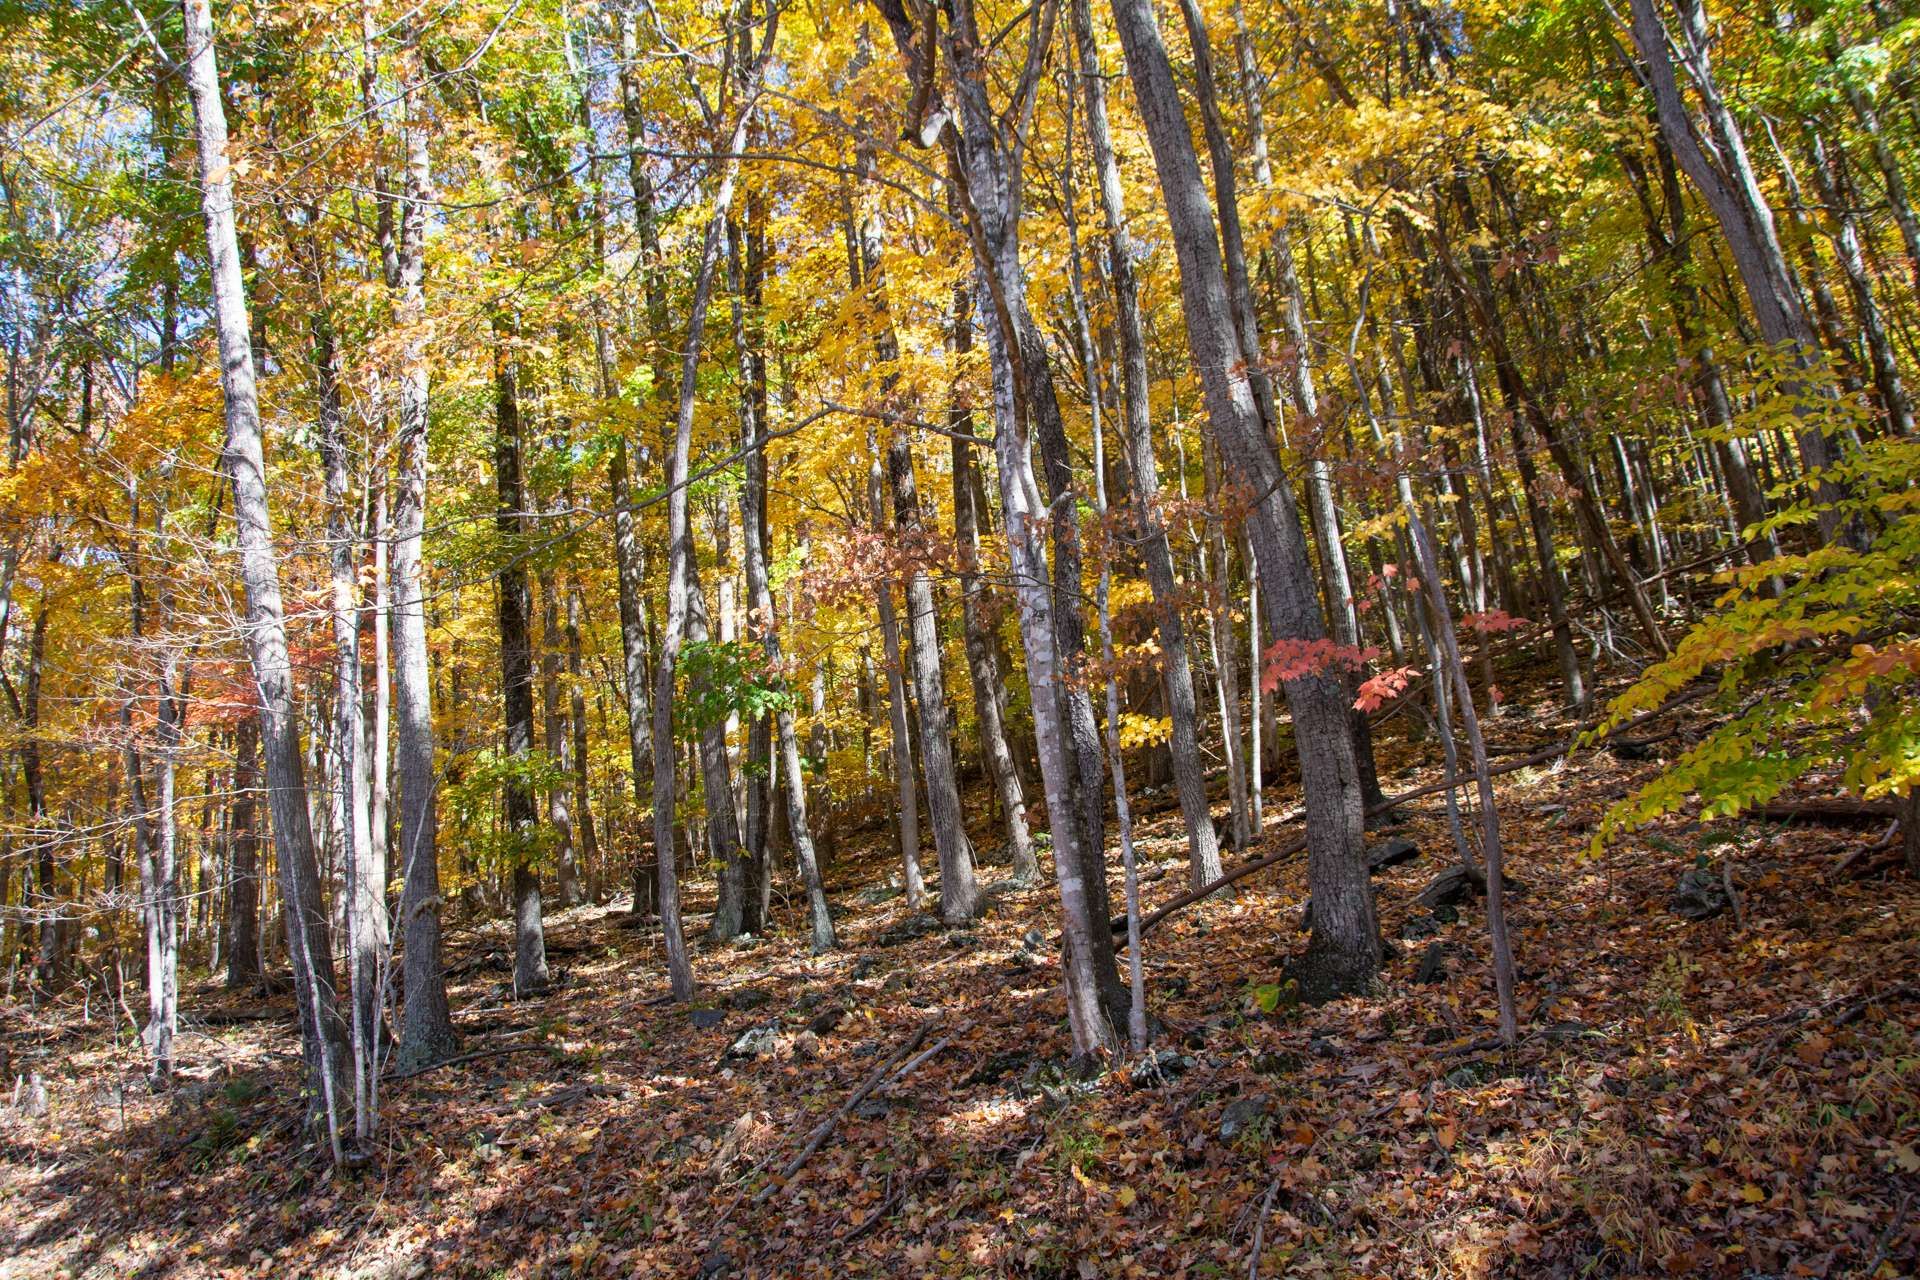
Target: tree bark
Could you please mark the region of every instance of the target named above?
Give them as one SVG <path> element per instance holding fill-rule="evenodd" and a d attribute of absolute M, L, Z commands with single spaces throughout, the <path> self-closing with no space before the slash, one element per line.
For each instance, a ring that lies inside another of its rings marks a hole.
<path fill-rule="evenodd" d="M 257 983 L 261 975 L 259 940 L 259 873 L 255 794 L 259 781 L 257 717 L 243 714 L 234 732 L 233 798 L 229 834 L 231 846 L 231 886 L 227 911 L 228 931 L 226 989 L 236 991 Z"/>
<path fill-rule="evenodd" d="M 940 916 L 949 924 L 965 923 L 979 914 L 981 899 L 956 780 L 933 589 L 924 568 L 914 564 L 905 577 L 912 659 L 914 664 L 922 763 L 940 868 Z M 908 545 L 909 556 L 922 530 L 910 443 L 904 434 L 897 434 L 888 449 L 888 470 L 896 525 Z"/>
<path fill-rule="evenodd" d="M 494 455 L 497 504 L 495 526 L 500 566 L 496 572 L 498 638 L 502 688 L 505 775 L 502 813 L 511 881 L 515 928 L 514 996 L 522 999 L 545 991 L 549 981 L 544 942 L 543 909 L 538 863 L 538 815 L 531 773 L 534 766 L 534 675 L 531 641 L 531 593 L 525 559 L 526 498 L 521 465 L 522 435 L 516 373 L 503 326 L 496 334 L 494 357 L 495 405 Z"/>
<path fill-rule="evenodd" d="M 967 393 L 956 383 L 946 425 L 956 434 L 952 442 L 952 475 L 956 549 L 961 596 L 961 620 L 982 752 L 998 798 L 1007 834 L 1013 880 L 1020 885 L 1031 884 L 1039 873 L 1026 811 L 1025 791 L 1006 734 L 1002 681 L 989 633 L 993 599 L 981 574 L 978 498 L 978 469 L 971 444 L 959 437 L 973 437 L 973 408 Z M 963 283 L 955 286 L 950 344 L 955 356 L 964 356 L 973 349 L 972 294 Z"/>
<path fill-rule="evenodd" d="M 316 1089 L 325 1103 L 336 1161 L 341 1153 L 338 1118 L 347 1045 L 337 1003 L 332 951 L 308 815 L 307 796 L 270 511 L 248 313 L 236 229 L 226 119 L 216 62 L 210 0 L 182 0 L 188 85 L 194 107 L 202 205 L 209 258 L 227 432 L 222 462 L 232 484 L 240 565 L 247 600 L 244 629 L 260 699 L 259 715 L 282 890 L 287 905 L 288 937 Z"/>
<path fill-rule="evenodd" d="M 1176 790 L 1187 831 L 1190 883 L 1195 888 L 1219 878 L 1221 866 L 1197 739 L 1197 711 L 1186 636 L 1178 601 L 1178 585 L 1159 500 L 1160 481 L 1154 448 L 1146 350 L 1134 258 L 1118 165 L 1112 146 L 1103 73 L 1093 35 L 1090 0 L 1071 0 L 1081 82 L 1086 102 L 1087 127 L 1105 225 L 1109 282 L 1113 290 L 1122 379 L 1122 432 L 1130 474 L 1129 490 L 1139 546 L 1152 595 L 1162 660 L 1161 676 L 1172 726 L 1170 752 Z"/>
<path fill-rule="evenodd" d="M 1174 234 L 1191 353 L 1203 379 L 1209 412 L 1224 458 L 1238 481 L 1256 497 L 1248 538 L 1268 580 L 1262 599 L 1268 630 L 1276 639 L 1315 640 L 1325 636 L 1293 493 L 1262 425 L 1236 340 L 1230 300 L 1203 180 L 1156 17 L 1148 0 L 1114 0 L 1113 6 Z M 1328 673 L 1309 673 L 1285 682 L 1308 812 L 1310 891 L 1316 904 L 1310 945 L 1295 974 L 1302 995 L 1313 1000 L 1365 988 L 1380 964 L 1380 941 L 1361 836 L 1361 783 L 1355 757 L 1348 695 L 1341 680 Z"/>
<path fill-rule="evenodd" d="M 446 997 L 441 920 L 442 901 L 438 866 L 435 744 L 431 700 L 431 673 L 426 625 L 423 538 L 429 462 L 429 379 L 424 288 L 425 207 L 433 199 L 425 119 L 420 118 L 419 88 L 411 83 L 402 92 L 406 157 L 405 192 L 389 279 L 401 341 L 397 381 L 398 463 L 392 506 L 391 618 L 394 668 L 395 772 L 400 791 L 401 927 L 404 944 L 402 1029 L 395 1068 L 406 1073 L 446 1059 L 458 1049 Z"/>

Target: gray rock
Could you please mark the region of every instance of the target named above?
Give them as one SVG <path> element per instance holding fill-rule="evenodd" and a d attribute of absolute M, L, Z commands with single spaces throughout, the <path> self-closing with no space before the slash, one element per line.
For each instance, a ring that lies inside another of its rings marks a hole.
<path fill-rule="evenodd" d="M 1728 910 L 1730 903 L 1719 875 L 1710 869 L 1703 854 L 1680 878 L 1674 892 L 1668 899 L 1668 909 L 1688 920 L 1698 922 L 1708 920 Z"/>
<path fill-rule="evenodd" d="M 690 1011 L 689 1020 L 694 1028 L 704 1030 L 719 1027 L 726 1019 L 726 1010 L 697 1008 Z"/>
<path fill-rule="evenodd" d="M 1445 945 L 1439 942 L 1432 942 L 1427 948 L 1422 957 L 1414 976 L 1414 982 L 1422 984 L 1431 984 L 1441 981 L 1446 976 L 1444 963 L 1445 955 Z"/>
<path fill-rule="evenodd" d="M 780 1025 L 776 1022 L 750 1028 L 739 1035 L 723 1054 L 723 1059 L 746 1060 L 757 1059 L 771 1054 L 777 1046 Z"/>
<path fill-rule="evenodd" d="M 1131 1069 L 1129 1075 L 1132 1084 L 1138 1087 L 1147 1087 L 1167 1082 L 1184 1074 L 1195 1065 L 1195 1059 L 1172 1050 L 1162 1050 L 1135 1064 Z"/>
<path fill-rule="evenodd" d="M 1246 1133 L 1269 1114 L 1271 1107 L 1270 1099 L 1264 1094 L 1255 1094 L 1236 1100 L 1223 1111 L 1218 1130 L 1221 1141 L 1232 1142 Z"/>
<path fill-rule="evenodd" d="M 1376 873 L 1386 868 L 1399 865 L 1419 857 L 1421 852 L 1417 844 L 1402 837 L 1394 837 L 1383 841 L 1368 850 L 1368 863 L 1370 872 Z"/>

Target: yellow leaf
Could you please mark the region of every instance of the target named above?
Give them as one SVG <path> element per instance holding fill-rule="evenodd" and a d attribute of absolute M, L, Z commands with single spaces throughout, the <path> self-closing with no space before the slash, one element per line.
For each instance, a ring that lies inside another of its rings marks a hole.
<path fill-rule="evenodd" d="M 1129 1208 L 1137 1201 L 1137 1193 L 1132 1186 L 1123 1186 L 1117 1191 L 1115 1199 L 1117 1204 L 1122 1208 Z"/>
<path fill-rule="evenodd" d="M 1739 1194 L 1741 1199 L 1749 1203 L 1757 1204 L 1766 1200 L 1767 1196 L 1763 1189 L 1756 1184 L 1749 1182 L 1742 1187 Z"/>

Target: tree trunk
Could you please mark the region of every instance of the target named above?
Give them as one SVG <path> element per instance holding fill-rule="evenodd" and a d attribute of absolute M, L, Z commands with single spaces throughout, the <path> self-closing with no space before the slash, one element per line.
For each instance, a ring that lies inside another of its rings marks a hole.
<path fill-rule="evenodd" d="M 262 437 L 246 301 L 236 230 L 226 122 L 216 62 L 209 0 L 182 0 L 189 90 L 194 104 L 202 206 L 206 229 L 227 433 L 222 462 L 232 484 L 241 571 L 246 595 L 245 633 L 260 697 L 260 724 L 282 890 L 288 909 L 289 943 L 315 1084 L 325 1104 L 336 1161 L 341 1152 L 338 1118 L 347 1045 L 336 999 L 332 952 L 311 832 L 273 530 L 268 505 Z"/>
<path fill-rule="evenodd" d="M 667 567 L 667 615 L 657 657 L 652 711 L 653 823 L 659 870 L 659 903 L 672 995 L 679 1002 L 691 999 L 694 989 L 680 917 L 679 888 L 673 853 L 677 783 L 673 731 L 676 670 L 687 627 L 689 571 L 692 549 L 687 489 L 701 347 L 724 228 L 738 177 L 737 155 L 745 145 L 751 108 L 771 48 L 779 10 L 770 6 L 762 44 L 727 141 L 720 179 L 704 234 L 689 309 L 667 486 L 669 560 Z"/>
<path fill-rule="evenodd" d="M 967 922 L 979 913 L 981 900 L 955 774 L 934 597 L 930 581 L 923 567 L 912 565 L 907 572 L 906 589 L 911 654 L 914 665 L 922 764 L 940 868 L 940 915 L 949 925 Z M 910 444 L 904 434 L 897 434 L 888 449 L 888 470 L 896 524 L 909 548 L 918 543 L 922 530 Z"/>
<path fill-rule="evenodd" d="M 568 722 L 568 707 L 561 694 L 562 636 L 559 593 L 551 570 L 541 571 L 538 584 L 542 607 L 540 672 L 544 747 L 552 773 L 547 794 L 548 821 L 554 832 L 557 903 L 563 908 L 578 905 L 582 900 L 582 880 L 571 809 L 574 786 L 573 741 Z"/>
<path fill-rule="evenodd" d="M 1087 126 L 1105 223 L 1108 273 L 1113 291 L 1121 360 L 1123 431 L 1135 530 L 1153 599 L 1162 661 L 1162 680 L 1172 727 L 1170 750 L 1175 786 L 1186 827 L 1190 883 L 1195 889 L 1220 877 L 1221 864 L 1197 741 L 1197 708 L 1172 556 L 1159 503 L 1159 472 L 1154 448 L 1146 352 L 1137 281 L 1118 164 L 1112 148 L 1103 74 L 1093 33 L 1089 0 L 1071 0 L 1081 80 L 1086 102 Z"/>
<path fill-rule="evenodd" d="M 233 799 L 230 826 L 231 857 L 226 986 L 229 991 L 244 989 L 258 982 L 261 975 L 259 940 L 259 875 L 255 793 L 259 784 L 258 725 L 254 715 L 242 715 L 234 733 Z"/>
<path fill-rule="evenodd" d="M 405 192 L 389 287 L 395 294 L 395 321 L 402 334 L 398 376 L 398 464 L 392 506 L 391 612 L 394 655 L 395 772 L 400 792 L 401 930 L 404 941 L 402 1037 L 395 1065 L 401 1072 L 416 1070 L 452 1056 L 457 1046 L 446 997 L 441 920 L 442 900 L 438 867 L 435 745 L 431 701 L 431 673 L 426 626 L 423 536 L 429 462 L 429 391 L 424 290 L 424 245 L 426 208 L 432 197 L 426 127 L 417 87 L 409 86 L 402 94 L 407 162 Z"/>
<path fill-rule="evenodd" d="M 538 864 L 538 815 L 531 774 L 534 764 L 534 676 L 530 634 L 531 595 L 525 557 L 526 495 L 522 479 L 520 410 L 515 370 L 504 331 L 497 331 L 494 356 L 495 420 L 496 533 L 501 564 L 496 573 L 498 638 L 502 686 L 505 776 L 502 813 L 512 882 L 515 933 L 514 996 L 522 998 L 545 992 L 549 979 L 544 942 L 543 911 Z"/>
<path fill-rule="evenodd" d="M 1007 835 L 1014 883 L 1030 885 L 1039 873 L 1026 812 L 1025 793 L 1014 756 L 1008 742 L 1002 697 L 1003 682 L 989 636 L 993 599 L 981 574 L 978 498 L 978 470 L 971 445 L 959 437 L 973 437 L 973 408 L 956 382 L 947 425 L 956 435 L 952 442 L 952 469 L 956 551 L 961 594 L 961 621 L 983 757 L 995 789 Z M 956 284 L 950 342 L 956 357 L 972 352 L 972 294 L 964 284 Z"/>
<path fill-rule="evenodd" d="M 887 677 L 892 769 L 896 793 L 896 823 L 902 858 L 905 895 L 909 906 L 917 908 L 925 892 L 919 860 L 920 833 L 907 692 L 907 678 L 892 582 L 882 580 L 876 598 Z M 875 431 L 869 430 L 868 494 L 870 517 L 876 532 L 880 529 L 884 508 L 881 486 L 881 467 Z"/>
<path fill-rule="evenodd" d="M 1264 432 L 1235 337 L 1233 316 L 1207 194 L 1156 17 L 1146 0 L 1113 0 L 1116 18 L 1168 210 L 1179 262 L 1190 348 L 1204 383 L 1209 412 L 1224 458 L 1239 482 L 1257 496 L 1248 537 L 1269 581 L 1261 596 L 1268 630 L 1275 638 L 1310 642 L 1325 636 L 1291 487 Z M 1285 682 L 1305 795 L 1309 836 L 1309 888 L 1315 903 L 1312 938 L 1296 973 L 1302 996 L 1317 999 L 1365 988 L 1380 963 L 1380 943 L 1361 835 L 1361 784 L 1354 752 L 1350 698 L 1337 675 L 1310 672 Z"/>
<path fill-rule="evenodd" d="M 728 751 L 726 715 L 718 714 L 692 726 L 705 799 L 707 853 L 717 871 L 717 905 L 706 935 L 711 942 L 728 942 L 743 933 L 748 891 L 749 858 L 739 836 L 738 813 Z M 689 558 L 687 641 L 704 646 L 711 641 L 711 618 L 695 561 Z M 688 702 L 693 707 L 711 703 L 714 692 L 702 665 L 687 674 Z"/>
<path fill-rule="evenodd" d="M 1740 128 L 1722 99 L 1709 64 L 1704 15 L 1695 0 L 1682 0 L 1681 49 L 1710 125 L 1710 141 L 1703 139 L 1690 119 L 1677 82 L 1666 31 L 1655 0 L 1630 0 L 1632 31 L 1645 68 L 1661 132 L 1712 211 L 1733 258 L 1763 339 L 1799 370 L 1810 370 L 1819 358 L 1819 340 L 1803 310 L 1784 257 L 1774 217 L 1751 167 Z M 1804 403 L 1797 409 L 1799 442 L 1805 469 L 1818 473 L 1834 460 L 1817 413 Z M 1843 534 L 1844 514 L 1832 508 L 1844 495 L 1833 479 L 1817 474 L 1813 478 L 1815 492 L 1824 508 L 1817 515 L 1822 538 L 1829 543 Z M 1804 401 L 1803 388 L 1790 381 L 1781 390 L 1792 402 Z"/>
<path fill-rule="evenodd" d="M 742 313 L 742 293 L 735 289 L 734 324 L 736 346 L 745 353 L 751 345 L 751 395 L 743 398 L 741 421 L 746 473 L 740 501 L 744 535 L 743 564 L 748 601 L 748 638 L 759 640 L 768 671 L 784 674 L 786 665 L 777 629 L 767 563 L 767 489 L 765 372 L 757 317 L 750 330 Z M 775 762 L 786 783 L 780 790 L 790 838 L 809 904 L 811 944 L 816 955 L 834 948 L 836 938 L 811 835 L 804 776 L 791 701 L 783 700 L 769 717 L 764 715 L 754 721 L 756 760 L 764 757 L 768 772 L 762 783 L 762 806 L 770 808 Z M 750 913 L 759 912 L 755 930 L 766 927 L 766 890 L 771 822 L 763 819 L 760 831 L 749 833 L 749 849 L 760 872 L 746 903 Z M 752 243 L 748 244 L 744 301 L 757 309 L 760 304 L 760 274 Z M 913 889 L 916 905 L 919 888 L 915 863 Z"/>

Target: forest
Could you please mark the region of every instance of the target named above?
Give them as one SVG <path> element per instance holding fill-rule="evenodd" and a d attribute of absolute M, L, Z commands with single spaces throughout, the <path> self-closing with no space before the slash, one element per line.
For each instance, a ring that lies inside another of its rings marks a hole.
<path fill-rule="evenodd" d="M 1920 3 L 1874 0 L 0 0 L 0 324 L 7 438 L 0 474 L 0 1280 L 50 1277 L 1553 1277 L 1903 1277 L 1920 1268 Z"/>

